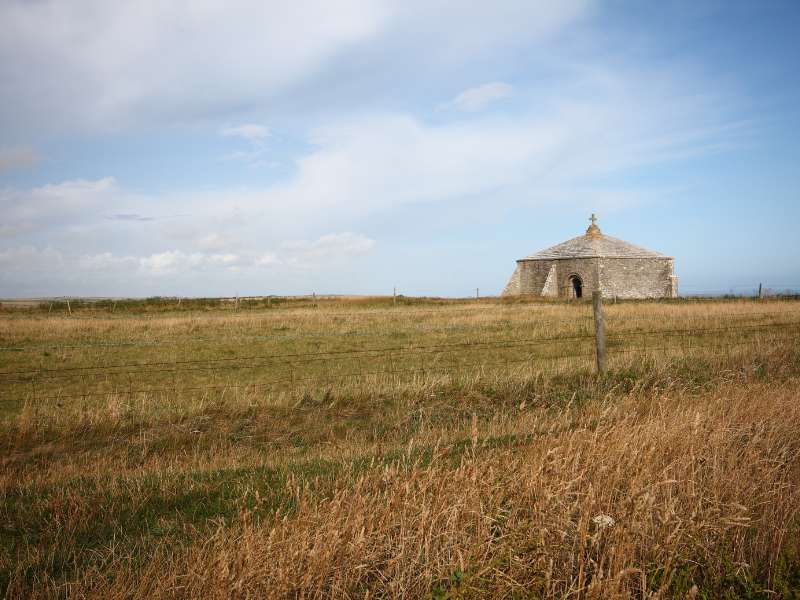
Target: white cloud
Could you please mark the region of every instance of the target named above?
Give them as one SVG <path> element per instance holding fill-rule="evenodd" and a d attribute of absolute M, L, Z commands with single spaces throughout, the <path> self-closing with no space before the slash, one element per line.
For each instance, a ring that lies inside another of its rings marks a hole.
<path fill-rule="evenodd" d="M 32 280 L 61 283 L 67 280 L 84 280 L 88 277 L 96 281 L 125 281 L 129 286 L 150 278 L 192 277 L 199 273 L 212 280 L 227 272 L 254 271 L 277 268 L 306 271 L 313 268 L 332 265 L 368 253 L 376 242 L 364 235 L 346 232 L 324 235 L 314 240 L 286 241 L 275 251 L 264 250 L 242 254 L 230 252 L 188 252 L 177 249 L 143 255 L 103 253 L 76 253 L 53 248 L 27 245 L 0 250 L 0 289 L 6 294 L 13 290 L 14 282 Z M 119 294 L 119 289 L 107 289 L 104 294 Z"/>
<path fill-rule="evenodd" d="M 296 265 L 311 266 L 321 261 L 338 260 L 345 258 L 366 254 L 374 247 L 376 241 L 363 235 L 349 232 L 334 234 L 326 234 L 313 241 L 303 240 L 288 241 L 282 244 L 282 248 L 287 257 L 286 262 Z"/>
<path fill-rule="evenodd" d="M 134 257 L 128 256 L 116 256 L 110 252 L 95 254 L 85 254 L 70 258 L 67 261 L 74 273 L 79 274 L 89 272 L 107 273 L 111 271 L 120 272 L 129 271 L 137 266 L 138 262 Z"/>
<path fill-rule="evenodd" d="M 479 194 L 500 185 L 507 185 L 524 174 L 537 149 L 549 143 L 520 123 L 492 122 L 459 123 L 442 126 L 427 125 L 407 115 L 385 114 L 344 120 L 318 131 L 314 138 L 317 147 L 312 153 L 298 160 L 295 177 L 287 183 L 265 191 L 263 200 L 273 206 L 285 207 L 312 216 L 322 213 L 348 217 L 406 203 L 447 201 L 468 194 Z"/>
<path fill-rule="evenodd" d="M 511 96 L 514 87 L 509 84 L 501 82 L 491 82 L 475 87 L 466 90 L 457 95 L 453 100 L 443 106 L 443 108 L 453 108 L 461 111 L 470 112 L 474 112 L 482 110 L 492 103 L 507 97 Z"/>
<path fill-rule="evenodd" d="M 172 250 L 143 257 L 138 260 L 139 267 L 145 272 L 154 275 L 168 275 L 178 272 L 184 271 L 203 270 L 211 268 L 234 268 L 243 264 L 243 260 L 240 256 L 230 253 L 225 254 L 215 253 L 211 254 L 197 253 L 188 254 L 178 250 Z"/>
<path fill-rule="evenodd" d="M 189 263 L 189 257 L 180 251 L 168 251 L 162 253 L 154 254 L 148 257 L 140 258 L 139 263 L 143 269 L 154 274 L 169 274 L 179 269 L 181 265 Z"/>
<path fill-rule="evenodd" d="M 249 102 L 262 101 L 313 74 L 345 48 L 371 38 L 382 29 L 390 13 L 388 4 L 366 0 L 296 0 L 292 2 L 243 0 L 222 3 L 212 0 L 180 0 L 167 6 L 157 0 L 119 4 L 96 0 L 78 0 L 67 3 L 45 0 L 38 2 L 0 2 L 0 20 L 4 25 L 0 48 L 0 105 L 24 108 L 28 126 L 40 126 L 36 119 L 60 126 L 116 129 L 138 122 L 168 121 L 187 122 Z M 14 112 L 2 111 L 0 126 L 20 125 L 12 121 Z"/>
<path fill-rule="evenodd" d="M 27 146 L 7 148 L 0 148 L 0 174 L 15 169 L 29 167 L 38 162 L 40 158 L 36 152 L 31 148 Z"/>
<path fill-rule="evenodd" d="M 265 126 L 251 123 L 242 125 L 225 127 L 220 132 L 222 136 L 240 138 L 249 143 L 249 149 L 245 150 L 239 150 L 229 153 L 223 157 L 226 160 L 242 162 L 252 167 L 260 167 L 267 166 L 271 161 L 265 159 L 266 149 L 265 140 L 272 135 L 270 129 Z"/>
<path fill-rule="evenodd" d="M 571 99 L 540 97 L 534 111 L 509 115 L 480 114 L 452 122 L 432 124 L 406 114 L 388 113 L 343 119 L 317 130 L 312 138 L 315 150 L 297 160 L 293 179 L 255 194 L 248 202 L 298 214 L 312 221 L 319 216 L 341 219 L 343 225 L 378 210 L 397 210 L 401 205 L 453 202 L 467 198 L 484 198 L 495 210 L 510 202 L 545 203 L 574 192 L 576 202 L 587 181 L 653 164 L 683 159 L 731 146 L 742 132 L 728 126 L 712 101 L 682 94 L 679 87 L 656 86 L 645 76 L 617 73 L 603 81 L 590 80 L 581 83 L 590 97 Z M 508 191 L 516 196 L 509 201 Z"/>
<path fill-rule="evenodd" d="M 178 272 L 221 269 L 261 268 L 283 265 L 293 268 L 310 268 L 362 255 L 368 252 L 374 247 L 375 241 L 361 234 L 346 232 L 323 235 L 315 240 L 295 240 L 283 242 L 278 251 L 265 251 L 243 255 L 232 253 L 206 253 L 198 252 L 188 253 L 178 250 L 157 253 L 138 259 L 138 264 L 142 271 L 154 275 L 170 275 Z"/>
<path fill-rule="evenodd" d="M 261 255 L 256 258 L 254 263 L 256 267 L 269 267 L 277 265 L 282 262 L 275 253 L 269 252 Z"/>
<path fill-rule="evenodd" d="M 232 248 L 238 245 L 236 239 L 231 235 L 216 232 L 212 232 L 197 238 L 194 242 L 195 246 L 204 251 L 208 251 L 217 252 Z"/>
<path fill-rule="evenodd" d="M 116 181 L 112 176 L 95 180 L 78 179 L 65 181 L 57 184 L 49 184 L 24 191 L 10 189 L 0 190 L 0 209 L 3 215 L 3 221 L 0 227 L 0 237 L 17 235 L 56 224 L 62 224 L 75 220 L 85 219 L 89 212 L 112 206 L 114 197 L 118 192 Z"/>
<path fill-rule="evenodd" d="M 306 85 L 324 85 L 328 90 L 331 72 L 353 72 L 346 61 L 356 56 L 364 68 L 360 79 L 382 81 L 387 68 L 398 62 L 421 65 L 462 63 L 488 48 L 534 42 L 554 34 L 586 12 L 589 0 L 536 1 L 526 0 L 500 0 L 490 3 L 466 3 L 453 0 L 413 0 L 401 3 L 391 0 L 233 0 L 224 4 L 213 0 L 179 0 L 166 5 L 156 0 L 118 4 L 99 0 L 42 0 L 35 2 L 0 2 L 0 21 L 5 25 L 0 40 L 0 106 L 14 107 L 14 111 L 0 110 L 0 128 L 21 132 L 44 128 L 119 130 L 140 124 L 185 124 L 273 104 L 280 98 L 287 107 L 311 100 L 307 95 L 291 96 Z"/>
<path fill-rule="evenodd" d="M 240 263 L 241 259 L 238 255 L 231 253 L 227 253 L 225 254 L 212 254 L 206 257 L 205 260 L 209 265 L 218 266 L 224 266 L 228 267 L 235 266 Z"/>
<path fill-rule="evenodd" d="M 221 130 L 221 135 L 228 137 L 239 137 L 252 142 L 260 142 L 267 138 L 271 135 L 270 129 L 262 125 L 254 124 L 244 124 L 242 125 L 226 127 Z"/>

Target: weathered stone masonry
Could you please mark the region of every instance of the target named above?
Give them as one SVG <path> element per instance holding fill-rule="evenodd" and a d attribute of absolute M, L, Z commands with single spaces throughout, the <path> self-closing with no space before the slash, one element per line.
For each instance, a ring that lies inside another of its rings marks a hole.
<path fill-rule="evenodd" d="M 585 235 L 577 237 L 517 261 L 517 267 L 503 292 L 503 296 L 526 294 L 554 297 L 571 297 L 588 295 L 599 288 L 605 297 L 630 298 L 677 297 L 677 278 L 674 274 L 674 259 L 666 256 L 603 234 L 596 224 L 596 217 L 592 214 L 592 222 Z"/>

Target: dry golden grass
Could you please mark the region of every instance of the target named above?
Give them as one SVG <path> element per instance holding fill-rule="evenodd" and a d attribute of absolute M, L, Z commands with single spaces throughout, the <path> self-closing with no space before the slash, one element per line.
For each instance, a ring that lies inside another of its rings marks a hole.
<path fill-rule="evenodd" d="M 799 304 L 792 302 L 621 303 L 607 306 L 610 373 L 602 379 L 593 375 L 590 308 L 586 304 L 461 302 L 392 306 L 359 299 L 299 308 L 193 311 L 148 315 L 75 309 L 71 319 L 33 312 L 7 314 L 0 323 L 1 354 L 4 372 L 26 372 L 0 380 L 0 589 L 9 597 L 177 598 L 302 597 L 788 597 L 800 593 L 800 404 Z M 249 361 L 247 369 L 187 369 L 219 365 L 205 360 L 278 355 L 305 355 Z M 196 361 L 161 371 L 141 363 Z M 78 377 L 52 377 L 66 369 L 90 371 Z M 377 348 L 401 348 L 390 352 L 342 352 Z M 447 343 L 447 351 L 419 351 Z"/>
<path fill-rule="evenodd" d="M 524 414 L 513 426 L 520 443 L 492 448 L 497 431 L 477 431 L 473 444 L 456 460 L 449 456 L 450 444 L 435 444 L 424 457 L 411 449 L 394 463 L 351 475 L 323 495 L 299 484 L 292 490 L 296 503 L 291 511 L 261 514 L 258 495 L 253 508 L 243 508 L 232 524 L 220 525 L 209 537 L 194 543 L 179 557 L 161 556 L 139 572 L 123 572 L 122 581 L 94 582 L 85 589 L 96 596 L 171 597 L 284 597 L 303 591 L 306 596 L 372 597 L 421 597 L 437 588 L 465 596 L 538 596 L 637 597 L 689 586 L 691 581 L 724 581 L 731 570 L 768 576 L 776 569 L 780 554 L 797 530 L 791 526 L 800 505 L 800 442 L 796 434 L 800 421 L 796 395 L 785 388 L 762 385 L 745 390 L 729 385 L 700 398 L 653 394 L 643 398 L 638 394 L 598 403 L 574 415 L 569 409 L 552 415 Z M 753 414 L 752 393 L 760 396 L 758 415 Z M 613 518 L 613 526 L 602 527 L 601 514 Z"/>

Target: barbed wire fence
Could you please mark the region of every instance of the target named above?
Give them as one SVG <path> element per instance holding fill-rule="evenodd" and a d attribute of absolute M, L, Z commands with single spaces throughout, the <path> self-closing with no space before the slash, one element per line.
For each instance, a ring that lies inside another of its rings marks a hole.
<path fill-rule="evenodd" d="M 18 352 L 50 350 L 128 347 L 137 348 L 184 345 L 188 343 L 219 343 L 220 337 L 193 336 L 189 338 L 157 339 L 146 341 L 96 342 L 89 343 L 10 345 L 0 346 L 0 352 Z M 375 338 L 375 332 L 366 329 L 339 331 L 322 330 L 286 335 L 228 335 L 224 338 L 226 342 L 257 341 L 278 342 L 309 339 L 364 337 Z M 728 321 L 762 319 L 774 319 L 780 316 L 789 316 L 796 315 L 800 320 L 800 310 L 779 312 L 754 312 L 726 313 L 724 319 Z M 612 326 L 621 323 L 664 321 L 667 315 L 657 314 L 655 315 L 627 315 L 623 318 L 612 316 L 605 318 Z M 426 328 L 414 329 L 419 332 L 444 334 L 466 330 L 462 325 L 448 327 Z M 568 320 L 571 324 L 591 326 L 593 322 L 593 315 L 575 315 Z M 720 316 L 688 315 L 683 317 L 694 324 L 704 321 L 720 321 Z M 566 322 L 566 319 L 554 319 L 537 317 L 535 322 L 539 325 L 555 325 Z M 441 314 L 443 308 L 436 311 L 418 311 L 413 314 Z M 640 333 L 654 332 L 659 333 L 663 330 L 646 329 Z M 682 315 L 669 315 L 670 319 L 682 318 Z M 785 323 L 774 323 L 778 325 L 786 324 L 791 325 L 796 321 Z M 346 316 L 358 315 L 362 313 L 346 313 Z M 326 316 L 341 316 L 339 312 Z M 447 308 L 448 313 L 453 309 Z"/>
<path fill-rule="evenodd" d="M 93 398 L 163 394 L 173 395 L 233 390 L 253 391 L 313 384 L 324 385 L 340 380 L 385 376 L 391 377 L 428 376 L 438 373 L 459 374 L 572 359 L 589 363 L 593 357 L 598 374 L 605 372 L 608 357 L 637 354 L 702 351 L 707 354 L 730 355 L 732 348 L 765 343 L 761 334 L 769 334 L 769 344 L 784 342 L 796 344 L 800 336 L 800 311 L 751 313 L 731 316 L 728 326 L 696 327 L 697 317 L 690 317 L 686 327 L 614 331 L 615 319 L 606 320 L 603 315 L 602 298 L 594 299 L 592 316 L 582 315 L 568 321 L 585 325 L 585 330 L 576 334 L 500 340 L 476 340 L 430 344 L 411 344 L 366 348 L 335 349 L 165 361 L 124 362 L 52 368 L 32 368 L 0 371 L 0 390 L 14 389 L 15 395 L 0 394 L 0 403 L 23 404 L 29 402 L 79 400 Z M 178 385 L 178 376 L 240 372 L 245 370 L 267 370 L 276 374 L 272 378 L 243 383 L 229 381 L 204 385 Z M 26 352 L 61 346 L 29 345 L 0 346 L 0 351 Z M 173 385 L 141 385 L 145 380 L 169 376 L 173 377 Z M 779 319 L 768 323 L 739 323 L 739 316 Z M 264 339 L 276 342 L 294 338 L 290 336 L 238 336 L 244 339 Z M 464 350 L 485 354 L 478 360 L 459 360 Z M 146 346 L 179 343 L 173 339 L 153 342 L 117 344 Z M 72 348 L 108 347 L 116 344 L 74 344 Z M 328 366 L 326 372 L 306 375 L 311 366 Z M 490 352 L 514 352 L 497 361 Z M 624 321 L 651 320 L 650 316 L 635 316 Z M 422 363 L 399 367 L 395 365 L 402 360 Z M 307 335 L 321 337 L 341 335 L 316 332 Z M 344 371 L 333 372 L 331 367 L 342 367 L 342 361 L 347 361 Z M 738 339 L 726 339 L 731 332 L 745 337 Z M 658 337 L 659 344 L 648 344 L 649 337 Z M 380 360 L 389 366 L 371 366 Z M 20 387 L 29 389 L 28 393 L 21 395 Z M 82 387 L 74 393 L 69 385 Z M 200 338 L 206 341 L 220 341 L 214 338 Z M 607 335 L 606 324 L 612 326 Z M 674 339 L 677 343 L 662 343 Z"/>

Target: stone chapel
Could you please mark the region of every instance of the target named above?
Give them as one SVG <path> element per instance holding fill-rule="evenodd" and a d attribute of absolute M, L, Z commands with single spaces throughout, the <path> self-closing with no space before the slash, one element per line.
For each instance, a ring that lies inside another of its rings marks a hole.
<path fill-rule="evenodd" d="M 677 297 L 678 280 L 674 273 L 674 259 L 658 253 L 603 234 L 597 224 L 597 217 L 592 213 L 591 223 L 585 234 L 517 260 L 517 266 L 502 295 L 507 296 L 520 294 L 568 298 L 590 296 L 593 291 L 600 290 L 604 297 L 625 299 Z"/>

